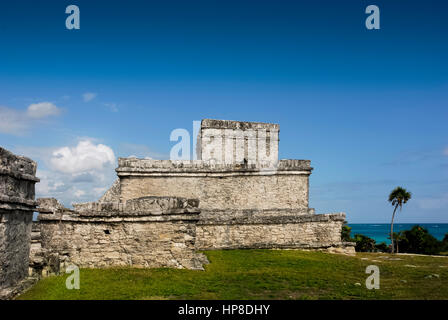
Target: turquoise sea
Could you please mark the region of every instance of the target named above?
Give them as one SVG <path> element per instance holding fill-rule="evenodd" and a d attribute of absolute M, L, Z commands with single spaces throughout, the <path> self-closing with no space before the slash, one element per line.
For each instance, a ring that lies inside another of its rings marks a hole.
<path fill-rule="evenodd" d="M 390 224 L 347 224 L 352 228 L 351 233 L 352 237 L 356 234 L 362 234 L 374 239 L 378 243 L 383 242 L 390 243 L 390 240 L 388 238 L 390 231 Z M 448 234 L 448 223 L 421 223 L 417 224 L 425 228 L 435 237 L 441 241 L 444 237 L 447 232 Z M 394 223 L 394 232 L 411 229 L 416 223 L 411 224 L 405 223 L 407 224 Z"/>

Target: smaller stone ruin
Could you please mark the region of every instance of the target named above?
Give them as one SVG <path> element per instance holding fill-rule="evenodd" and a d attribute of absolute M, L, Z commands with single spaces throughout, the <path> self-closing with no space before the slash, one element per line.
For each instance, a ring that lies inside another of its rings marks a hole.
<path fill-rule="evenodd" d="M 196 224 L 199 218 L 199 200 L 171 197 L 153 197 L 149 196 L 131 200 L 125 203 L 115 202 L 97 202 L 74 204 L 74 210 L 64 208 L 56 199 L 50 198 L 39 199 L 39 220 L 33 233 L 35 241 L 30 262 L 31 272 L 38 276 L 45 276 L 53 273 L 57 274 L 71 264 L 81 267 L 89 268 L 126 266 L 141 267 L 163 267 L 197 269 L 203 270 L 203 264 L 208 262 L 205 256 L 195 251 Z"/>

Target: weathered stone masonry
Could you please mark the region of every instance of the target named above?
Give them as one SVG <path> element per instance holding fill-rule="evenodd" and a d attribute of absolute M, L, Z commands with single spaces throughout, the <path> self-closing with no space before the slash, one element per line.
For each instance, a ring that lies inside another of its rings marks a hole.
<path fill-rule="evenodd" d="M 276 166 L 278 159 L 279 125 L 275 124 L 254 122 L 247 122 L 223 120 L 204 119 L 201 123 L 201 127 L 198 136 L 198 140 L 196 146 L 197 159 L 205 161 L 212 161 L 216 163 L 230 164 L 241 163 L 245 161 L 250 165 L 254 164 L 258 167 L 272 167 Z"/>
<path fill-rule="evenodd" d="M 234 164 L 234 165 L 217 164 L 201 161 L 183 161 L 153 160 L 129 158 L 122 158 L 116 171 L 120 179 L 120 201 L 124 202 L 133 198 L 150 195 L 163 196 L 174 196 L 201 199 L 201 209 L 290 209 L 308 209 L 308 182 L 311 171 L 310 161 L 300 160 L 281 160 L 277 168 L 261 170 L 255 165 Z"/>
<path fill-rule="evenodd" d="M 341 213 L 335 214 L 331 214 L 287 216 L 285 213 L 280 211 L 277 216 L 269 216 L 251 217 L 227 219 L 223 221 L 211 218 L 200 220 L 197 227 L 197 236 L 196 247 L 205 250 L 216 249 L 257 248 L 280 248 L 322 249 L 341 248 L 347 245 L 341 241 L 341 233 L 340 231 L 345 219 L 345 215 Z"/>
<path fill-rule="evenodd" d="M 36 205 L 35 198 L 35 183 L 40 180 L 35 176 L 37 166 L 35 162 L 25 157 L 17 156 L 6 150 L 0 147 L 0 298 L 6 298 L 12 295 L 16 291 L 22 280 L 24 280 L 28 274 L 28 263 L 30 247 L 31 228 L 33 211 Z"/>
<path fill-rule="evenodd" d="M 280 160 L 275 171 L 261 170 L 255 166 L 210 164 L 199 161 L 175 161 L 132 159 L 119 159 L 118 175 L 120 179 L 120 200 L 124 202 L 130 199 L 151 194 L 198 198 L 201 203 L 201 214 L 197 227 L 196 248 L 201 249 L 264 248 L 303 248 L 314 249 L 346 246 L 341 241 L 341 228 L 345 220 L 345 214 L 341 213 L 318 215 L 314 214 L 314 209 L 308 207 L 308 181 L 311 171 L 310 162 L 302 160 Z"/>
<path fill-rule="evenodd" d="M 181 198 L 165 197 L 145 197 L 131 200 L 125 203 L 113 202 L 96 202 L 75 205 L 75 210 L 66 209 L 54 199 L 39 199 L 39 213 L 40 243 L 44 258 L 41 265 L 37 264 L 33 266 L 33 270 L 40 275 L 45 275 L 49 273 L 57 273 L 72 263 L 80 267 L 101 267 L 122 266 L 145 267 L 164 267 L 198 269 L 203 269 L 203 263 L 207 262 L 205 256 L 195 252 L 196 225 L 199 218 L 198 201 Z"/>

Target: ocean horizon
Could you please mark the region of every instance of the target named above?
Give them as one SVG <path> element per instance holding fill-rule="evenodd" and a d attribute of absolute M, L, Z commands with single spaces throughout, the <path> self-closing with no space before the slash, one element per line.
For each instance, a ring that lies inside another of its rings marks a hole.
<path fill-rule="evenodd" d="M 373 223 L 363 224 L 351 223 L 347 225 L 352 228 L 351 231 L 351 235 L 353 238 L 355 234 L 362 234 L 374 239 L 378 243 L 385 242 L 390 245 L 390 239 L 388 239 L 390 231 L 390 223 Z M 414 225 L 419 225 L 423 227 L 429 231 L 429 233 L 439 240 L 443 240 L 446 233 L 448 233 L 448 223 L 394 223 L 394 232 L 402 231 L 411 229 Z"/>

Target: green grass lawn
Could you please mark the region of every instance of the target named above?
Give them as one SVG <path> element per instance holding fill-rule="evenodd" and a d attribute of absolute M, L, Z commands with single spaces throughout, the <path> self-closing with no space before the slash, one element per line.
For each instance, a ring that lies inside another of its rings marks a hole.
<path fill-rule="evenodd" d="M 153 269 L 120 268 L 98 269 L 80 269 L 80 290 L 68 290 L 65 286 L 66 274 L 46 278 L 40 281 L 31 289 L 17 299 L 448 299 L 448 257 L 409 256 L 369 253 L 359 253 L 354 257 L 319 252 L 292 250 L 229 250 L 227 251 L 211 251 L 205 252 L 210 262 L 205 271 L 180 270 L 163 268 Z M 365 281 L 368 276 L 365 272 L 366 266 L 376 264 L 380 270 L 380 290 L 368 290 L 365 285 Z"/>

